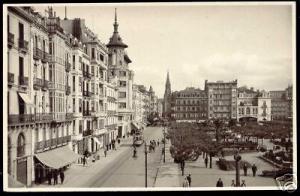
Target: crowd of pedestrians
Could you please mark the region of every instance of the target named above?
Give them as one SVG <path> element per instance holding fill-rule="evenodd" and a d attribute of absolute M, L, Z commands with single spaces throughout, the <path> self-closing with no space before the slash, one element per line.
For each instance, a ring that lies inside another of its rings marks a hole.
<path fill-rule="evenodd" d="M 63 184 L 65 176 L 63 169 L 52 169 L 51 171 L 51 168 L 48 172 L 47 176 L 48 180 L 48 184 L 51 185 L 52 185 L 52 178 L 53 180 L 53 185 L 57 185 L 58 183 L 58 177 L 60 177 L 60 181 L 62 185 Z"/>

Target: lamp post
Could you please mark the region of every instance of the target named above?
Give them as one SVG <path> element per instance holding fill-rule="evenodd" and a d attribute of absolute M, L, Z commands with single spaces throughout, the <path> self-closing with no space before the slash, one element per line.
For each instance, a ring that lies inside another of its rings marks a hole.
<path fill-rule="evenodd" d="M 145 140 L 145 146 L 144 144 L 145 148 L 145 187 L 147 187 L 147 152 L 148 154 L 147 149 L 147 145 Z"/>
<path fill-rule="evenodd" d="M 237 154 L 234 155 L 236 170 L 236 186 L 239 187 L 240 185 L 240 163 L 241 157 L 237 151 Z"/>
<path fill-rule="evenodd" d="M 165 130 L 165 126 L 163 130 L 164 130 L 164 152 L 163 150 L 164 157 L 163 161 L 165 164 L 165 147 L 166 139 L 165 134 L 166 136 Z"/>

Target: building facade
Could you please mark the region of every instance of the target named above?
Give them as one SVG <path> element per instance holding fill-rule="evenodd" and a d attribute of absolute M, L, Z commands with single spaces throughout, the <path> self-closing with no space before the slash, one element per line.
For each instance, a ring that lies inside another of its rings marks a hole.
<path fill-rule="evenodd" d="M 107 45 L 108 49 L 108 77 L 117 77 L 118 87 L 118 137 L 124 137 L 128 135 L 131 131 L 131 124 L 133 112 L 132 104 L 133 88 L 133 84 L 134 72 L 128 68 L 131 61 L 125 49 L 129 46 L 123 43 L 122 39 L 119 34 L 118 30 L 117 13 L 115 12 L 114 32 Z"/>
<path fill-rule="evenodd" d="M 207 94 L 208 98 L 208 118 L 210 119 L 214 118 L 231 119 L 236 119 L 237 117 L 237 80 L 229 82 L 218 81 L 216 82 L 208 82 L 206 79 L 205 84 L 205 90 Z"/>
<path fill-rule="evenodd" d="M 292 90 L 292 86 L 288 86 L 285 90 L 271 91 L 270 92 L 272 108 L 272 120 L 282 120 L 291 119 L 293 115 L 293 105 Z"/>
<path fill-rule="evenodd" d="M 199 122 L 199 121 L 207 119 L 207 103 L 208 101 L 206 93 L 204 90 L 198 89 L 191 87 L 190 87 L 181 91 L 177 91 L 172 93 L 172 98 L 173 96 L 175 100 L 175 104 L 173 109 L 172 116 L 177 122 L 187 121 L 188 122 Z"/>

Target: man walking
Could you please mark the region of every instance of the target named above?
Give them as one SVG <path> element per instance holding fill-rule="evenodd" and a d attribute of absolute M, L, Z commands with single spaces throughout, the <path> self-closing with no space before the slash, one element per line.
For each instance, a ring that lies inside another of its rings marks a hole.
<path fill-rule="evenodd" d="M 51 184 L 52 178 L 52 171 L 49 169 L 47 176 L 48 180 L 48 184 L 51 185 L 52 183 Z"/>
<path fill-rule="evenodd" d="M 207 169 L 208 163 L 208 157 L 206 155 L 205 160 L 205 165 Z"/>
<path fill-rule="evenodd" d="M 61 184 L 63 184 L 65 176 L 64 175 L 63 168 L 62 170 L 61 168 L 60 173 Z"/>
<path fill-rule="evenodd" d="M 255 177 L 256 176 L 257 168 L 255 164 L 254 163 L 252 167 L 253 177 Z"/>
<path fill-rule="evenodd" d="M 232 180 L 231 187 L 235 187 L 236 185 L 234 180 Z"/>
<path fill-rule="evenodd" d="M 85 166 L 86 160 L 85 156 L 84 155 L 82 159 L 83 165 L 84 166 Z"/>
<path fill-rule="evenodd" d="M 104 152 L 105 158 L 107 154 L 107 149 L 105 147 Z"/>
<path fill-rule="evenodd" d="M 242 180 L 241 188 L 242 187 L 246 187 L 245 180 Z"/>
<path fill-rule="evenodd" d="M 185 161 L 183 160 L 179 163 L 181 163 L 182 177 L 184 175 Z"/>
<path fill-rule="evenodd" d="M 189 184 L 189 187 L 191 187 L 191 175 L 190 173 L 187 177 L 187 180 Z"/>
<path fill-rule="evenodd" d="M 244 172 L 244 176 L 247 176 L 247 170 L 248 168 L 245 162 L 243 168 Z"/>
<path fill-rule="evenodd" d="M 54 171 L 54 185 L 58 184 L 58 173 L 56 169 Z"/>

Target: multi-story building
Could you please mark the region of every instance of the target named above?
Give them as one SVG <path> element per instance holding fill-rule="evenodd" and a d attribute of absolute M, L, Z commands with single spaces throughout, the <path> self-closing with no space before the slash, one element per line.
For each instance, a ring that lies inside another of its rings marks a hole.
<path fill-rule="evenodd" d="M 111 149 L 112 147 L 112 140 L 116 140 L 118 132 L 117 128 L 118 118 L 118 106 L 117 102 L 118 96 L 118 92 L 117 79 L 116 77 L 114 78 L 108 78 L 107 89 L 107 118 L 106 127 L 108 132 L 108 136 L 107 140 L 109 140 L 105 142 L 107 146 L 106 145 L 107 149 Z"/>
<path fill-rule="evenodd" d="M 207 119 L 207 101 L 208 101 L 206 93 L 204 90 L 198 89 L 191 87 L 190 87 L 180 91 L 176 91 L 172 93 L 172 98 L 173 96 L 175 100 L 175 104 L 173 107 L 172 117 L 177 121 L 180 122 L 180 121 L 197 122 Z"/>
<path fill-rule="evenodd" d="M 152 86 L 150 86 L 148 94 L 149 94 L 150 102 L 150 114 L 153 115 L 157 115 L 158 112 L 157 108 L 158 106 L 158 102 L 157 104 L 158 97 L 156 96 L 154 91 L 153 90 Z"/>
<path fill-rule="evenodd" d="M 124 137 L 131 132 L 131 124 L 133 112 L 132 103 L 132 99 L 133 91 L 132 91 L 134 72 L 128 68 L 131 61 L 125 49 L 128 47 L 125 43 L 123 43 L 122 39 L 119 34 L 118 30 L 117 13 L 115 12 L 114 32 L 107 45 L 109 53 L 109 64 L 108 62 L 109 77 L 113 77 L 116 76 L 118 81 L 118 137 Z"/>
<path fill-rule="evenodd" d="M 139 129 L 141 124 L 143 121 L 143 93 L 140 91 L 139 86 L 139 85 L 134 84 L 133 87 L 133 111 L 134 109 L 133 116 L 133 121 L 135 128 L 135 129 Z"/>
<path fill-rule="evenodd" d="M 162 99 L 158 99 L 157 104 L 157 109 L 159 118 L 162 118 L 163 114 L 163 104 L 164 100 Z"/>
<path fill-rule="evenodd" d="M 237 103 L 237 121 L 247 120 L 264 121 L 270 121 L 271 119 L 271 102 L 270 95 L 268 92 L 262 91 L 261 92 L 250 89 L 243 87 L 241 87 L 237 89 L 238 94 Z"/>
<path fill-rule="evenodd" d="M 106 120 L 107 116 L 107 81 L 108 49 L 97 37 L 95 33 L 90 30 L 85 24 L 85 20 L 77 18 L 75 19 L 69 19 L 65 18 L 61 23 L 63 29 L 69 33 L 73 34 L 76 39 L 83 45 L 81 55 L 79 58 L 82 76 L 80 81 L 82 90 L 82 107 L 83 119 L 79 121 L 79 124 L 76 124 L 75 128 L 82 129 L 83 137 L 82 141 L 79 141 L 79 149 L 80 155 L 86 151 L 91 152 L 96 152 L 109 143 L 109 134 L 106 128 L 108 120 Z M 73 61 L 76 61 L 76 54 L 75 57 L 73 55 Z M 77 78 L 73 75 L 73 81 L 75 78 L 75 84 Z M 80 101 L 81 103 L 81 97 L 79 97 Z"/>
<path fill-rule="evenodd" d="M 293 109 L 292 104 L 292 86 L 288 86 L 285 90 L 271 91 L 270 92 L 272 108 L 272 120 L 280 120 L 293 118 L 292 117 L 293 112 L 292 114 Z"/>
<path fill-rule="evenodd" d="M 31 37 L 31 26 L 33 22 L 33 18 L 30 14 L 31 10 L 26 10 L 20 7 L 8 7 L 7 22 L 7 41 L 8 47 L 7 54 L 8 60 L 7 64 L 8 70 L 8 91 L 7 95 L 8 125 L 8 157 L 7 164 L 8 174 L 12 176 L 15 179 L 26 185 L 31 185 L 33 174 L 32 168 L 33 162 L 33 150 L 34 146 L 32 140 L 33 131 L 35 128 L 35 121 L 34 110 L 35 106 L 33 100 L 34 95 L 33 84 L 32 48 L 30 43 Z"/>
<path fill-rule="evenodd" d="M 229 82 L 218 81 L 216 82 L 208 82 L 206 79 L 205 84 L 205 90 L 207 94 L 208 98 L 208 118 L 210 119 L 215 118 L 232 119 L 236 119 L 237 117 L 237 80 Z"/>

